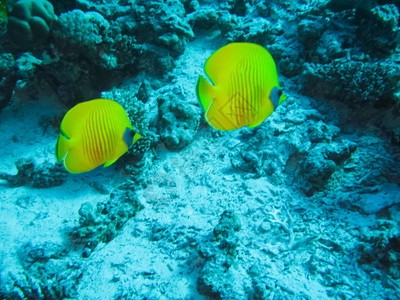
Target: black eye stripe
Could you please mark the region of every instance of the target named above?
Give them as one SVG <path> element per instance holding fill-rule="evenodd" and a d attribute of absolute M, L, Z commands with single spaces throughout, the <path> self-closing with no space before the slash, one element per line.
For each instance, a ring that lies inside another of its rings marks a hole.
<path fill-rule="evenodd" d="M 279 98 L 282 94 L 282 90 L 279 90 L 278 92 L 278 96 Z"/>
<path fill-rule="evenodd" d="M 133 130 L 130 131 L 130 136 L 133 137 L 135 136 L 136 132 Z"/>

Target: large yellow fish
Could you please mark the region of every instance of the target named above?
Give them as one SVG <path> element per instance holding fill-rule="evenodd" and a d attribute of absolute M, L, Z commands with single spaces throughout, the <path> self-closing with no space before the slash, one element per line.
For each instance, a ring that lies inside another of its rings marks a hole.
<path fill-rule="evenodd" d="M 106 99 L 96 99 L 90 101 L 79 103 L 68 111 L 62 120 L 60 128 L 61 130 L 56 146 L 56 155 L 58 162 L 62 162 L 63 157 L 66 170 L 72 173 L 80 173 L 89 171 L 103 164 L 105 168 L 113 163 L 129 149 L 141 136 L 133 130 L 133 128 L 123 107 L 115 101 Z"/>
<path fill-rule="evenodd" d="M 199 76 L 196 88 L 196 94 L 205 111 L 205 118 L 210 125 L 215 128 L 221 130 L 234 130 L 246 126 L 250 128 L 256 127 L 264 121 L 286 98 L 279 85 L 276 66 L 272 57 L 266 49 L 259 45 L 251 43 L 231 43 L 219 49 L 208 58 L 205 64 L 204 69 L 207 76 L 212 81 L 213 85 L 208 82 L 203 76 Z"/>

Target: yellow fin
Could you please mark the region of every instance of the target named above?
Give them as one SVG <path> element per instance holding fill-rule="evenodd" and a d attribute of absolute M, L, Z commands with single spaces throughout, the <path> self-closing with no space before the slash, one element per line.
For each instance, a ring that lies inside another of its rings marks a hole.
<path fill-rule="evenodd" d="M 210 84 L 204 77 L 200 75 L 196 86 L 196 94 L 199 101 L 203 107 L 205 111 L 207 111 L 215 97 L 215 87 Z"/>
<path fill-rule="evenodd" d="M 140 134 L 136 132 L 133 138 L 133 140 L 132 145 L 136 143 L 136 141 L 137 141 L 141 138 L 141 134 Z"/>
<path fill-rule="evenodd" d="M 262 123 L 263 123 L 263 121 L 252 125 L 249 125 L 248 128 L 254 128 L 258 126 Z"/>
<path fill-rule="evenodd" d="M 105 168 L 111 165 L 117 161 L 119 157 L 117 157 L 117 158 L 110 161 L 104 164 L 104 168 Z"/>

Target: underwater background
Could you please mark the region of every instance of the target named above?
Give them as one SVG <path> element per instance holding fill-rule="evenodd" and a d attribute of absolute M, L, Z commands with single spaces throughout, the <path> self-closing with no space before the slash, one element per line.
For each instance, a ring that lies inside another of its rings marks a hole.
<path fill-rule="evenodd" d="M 399 35 L 400 0 L 220 0 L 216 1 L 158 0 L 34 0 L 2 1 L 0 28 L 0 299 L 400 299 L 400 58 Z M 281 87 L 287 99 L 258 127 L 225 132 L 213 129 L 204 119 L 204 111 L 196 97 L 196 83 L 208 57 L 218 49 L 231 42 L 253 42 L 265 47 L 275 60 Z M 110 167 L 80 174 L 69 174 L 56 159 L 55 149 L 61 121 L 68 110 L 78 103 L 100 97 L 115 100 L 124 107 L 133 126 L 143 136 Z"/>

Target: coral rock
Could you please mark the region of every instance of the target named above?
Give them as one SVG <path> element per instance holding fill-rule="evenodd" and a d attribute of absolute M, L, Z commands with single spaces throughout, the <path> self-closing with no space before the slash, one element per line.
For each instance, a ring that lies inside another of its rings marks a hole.
<path fill-rule="evenodd" d="M 8 20 L 8 33 L 10 38 L 17 44 L 23 46 L 29 45 L 33 42 L 37 42 L 46 40 L 49 37 L 53 23 L 57 20 L 57 16 L 55 15 L 53 6 L 49 1 L 43 0 L 21 0 L 16 3 L 9 15 Z"/>
<path fill-rule="evenodd" d="M 183 100 L 176 100 L 172 94 L 167 94 L 159 97 L 160 124 L 161 132 L 160 131 L 161 138 L 167 148 L 171 150 L 179 150 L 185 147 L 192 142 L 199 127 L 201 115 L 198 107 L 186 102 Z"/>

